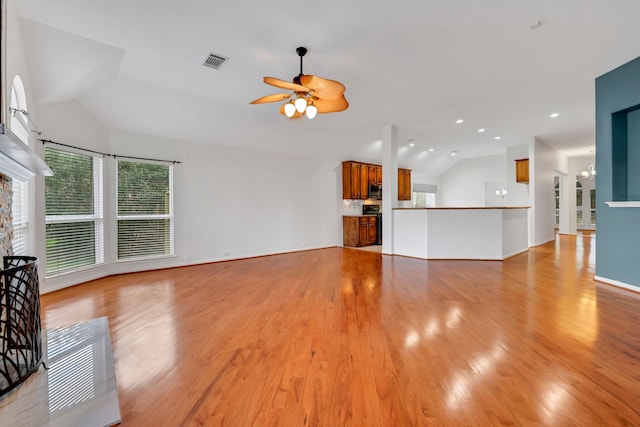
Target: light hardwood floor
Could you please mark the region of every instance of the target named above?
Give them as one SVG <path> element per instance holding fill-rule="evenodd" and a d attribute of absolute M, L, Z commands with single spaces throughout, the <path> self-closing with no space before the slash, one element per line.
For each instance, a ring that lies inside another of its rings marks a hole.
<path fill-rule="evenodd" d="M 106 278 L 42 296 L 43 323 L 47 328 L 107 315 L 110 324 L 123 426 L 494 426 L 640 426 L 640 295 L 594 282 L 594 235 L 561 236 L 554 242 L 505 261 L 426 261 L 350 249 L 334 248 Z"/>

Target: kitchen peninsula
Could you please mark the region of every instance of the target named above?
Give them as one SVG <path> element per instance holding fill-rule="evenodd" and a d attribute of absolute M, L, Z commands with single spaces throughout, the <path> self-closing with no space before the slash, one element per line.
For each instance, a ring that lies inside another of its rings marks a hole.
<path fill-rule="evenodd" d="M 519 206 L 515 207 L 452 207 L 430 208 L 393 208 L 393 244 L 394 254 L 427 259 L 461 259 L 502 260 L 528 250 L 528 206 Z"/>

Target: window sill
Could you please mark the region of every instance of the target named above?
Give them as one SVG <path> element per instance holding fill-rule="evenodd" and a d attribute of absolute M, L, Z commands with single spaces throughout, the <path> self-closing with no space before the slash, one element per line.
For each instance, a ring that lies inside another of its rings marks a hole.
<path fill-rule="evenodd" d="M 608 205 L 608 206 L 612 208 L 631 207 L 640 207 L 640 201 L 610 201 L 604 203 Z"/>
<path fill-rule="evenodd" d="M 76 274 L 84 274 L 93 270 L 101 269 L 105 267 L 107 263 L 101 262 L 103 263 L 93 264 L 77 268 L 73 270 L 69 270 L 51 275 L 46 275 L 44 280 L 53 280 L 66 277 L 65 276 Z"/>

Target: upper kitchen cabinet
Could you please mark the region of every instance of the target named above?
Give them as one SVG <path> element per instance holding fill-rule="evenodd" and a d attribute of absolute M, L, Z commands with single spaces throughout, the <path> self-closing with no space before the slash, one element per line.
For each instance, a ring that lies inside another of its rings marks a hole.
<path fill-rule="evenodd" d="M 516 182 L 521 183 L 529 183 L 529 159 L 515 159 L 516 165 Z"/>
<path fill-rule="evenodd" d="M 382 184 L 382 166 L 378 165 L 368 165 L 368 182 L 369 184 L 381 186 Z"/>
<path fill-rule="evenodd" d="M 344 161 L 342 170 L 343 192 L 343 199 L 366 199 L 368 190 L 368 165 L 357 162 L 349 161 Z"/>
<path fill-rule="evenodd" d="M 412 195 L 411 186 L 411 170 L 398 168 L 398 200 L 402 201 L 411 200 Z"/>

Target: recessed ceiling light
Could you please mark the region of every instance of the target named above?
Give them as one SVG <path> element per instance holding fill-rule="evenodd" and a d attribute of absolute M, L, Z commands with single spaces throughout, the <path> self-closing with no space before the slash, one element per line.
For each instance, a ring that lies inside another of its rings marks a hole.
<path fill-rule="evenodd" d="M 557 118 L 559 115 L 559 113 L 555 112 L 549 115 L 551 116 L 549 117 L 553 118 Z"/>
<path fill-rule="evenodd" d="M 435 149 L 433 148 L 429 148 L 428 151 L 431 152 L 435 151 Z"/>
<path fill-rule="evenodd" d="M 495 136 L 494 139 L 496 140 L 500 140 L 503 138 L 500 136 Z"/>
<path fill-rule="evenodd" d="M 451 156 L 455 156 L 457 155 L 457 151 L 453 150 L 455 151 L 452 151 L 450 152 Z"/>
<path fill-rule="evenodd" d="M 458 124 L 462 123 L 465 121 L 462 119 L 457 119 L 456 122 Z"/>
<path fill-rule="evenodd" d="M 414 143 L 410 143 L 409 145 L 410 147 L 414 147 L 416 145 Z"/>
<path fill-rule="evenodd" d="M 480 133 L 485 132 L 485 129 L 483 128 L 479 128 L 481 129 L 478 129 L 479 134 Z"/>

